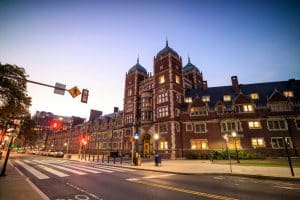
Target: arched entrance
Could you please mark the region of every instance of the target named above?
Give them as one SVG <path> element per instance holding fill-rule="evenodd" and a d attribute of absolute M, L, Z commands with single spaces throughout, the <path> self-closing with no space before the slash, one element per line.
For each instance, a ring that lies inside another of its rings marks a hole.
<path fill-rule="evenodd" d="M 152 148 L 152 144 L 150 143 L 151 139 L 151 135 L 147 133 L 148 134 L 144 134 L 143 139 L 143 157 L 150 157 L 150 155 L 151 155 L 153 151 Z"/>

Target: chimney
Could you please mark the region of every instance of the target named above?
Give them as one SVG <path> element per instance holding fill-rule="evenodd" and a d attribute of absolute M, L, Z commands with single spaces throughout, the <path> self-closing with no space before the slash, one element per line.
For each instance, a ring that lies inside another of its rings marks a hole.
<path fill-rule="evenodd" d="M 237 76 L 232 76 L 231 79 L 232 83 L 232 87 L 235 92 L 238 93 L 240 92 L 240 90 Z"/>
<path fill-rule="evenodd" d="M 203 90 L 207 90 L 208 87 L 207 82 L 208 81 L 203 81 L 203 85 L 202 86 Z"/>
<path fill-rule="evenodd" d="M 114 113 L 118 112 L 119 110 L 119 108 L 118 107 L 114 107 Z"/>

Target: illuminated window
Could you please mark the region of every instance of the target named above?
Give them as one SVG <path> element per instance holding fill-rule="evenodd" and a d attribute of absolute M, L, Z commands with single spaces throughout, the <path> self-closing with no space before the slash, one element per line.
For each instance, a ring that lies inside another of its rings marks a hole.
<path fill-rule="evenodd" d="M 166 141 L 160 141 L 159 145 L 159 149 L 163 150 L 164 149 L 168 149 L 168 142 Z"/>
<path fill-rule="evenodd" d="M 240 138 L 236 138 L 230 137 L 228 143 L 228 148 L 232 150 L 233 149 L 238 148 L 236 149 L 241 149 L 241 143 Z"/>
<path fill-rule="evenodd" d="M 186 97 L 185 100 L 186 103 L 191 103 L 192 101 L 192 97 Z"/>
<path fill-rule="evenodd" d="M 284 93 L 283 93 L 285 97 L 294 97 L 293 91 L 284 91 Z"/>
<path fill-rule="evenodd" d="M 165 77 L 166 76 L 162 75 L 160 76 L 159 77 L 159 83 L 161 84 L 165 83 Z"/>
<path fill-rule="evenodd" d="M 192 107 L 190 110 L 190 115 L 193 116 L 203 116 L 208 114 L 207 109 L 206 107 Z"/>
<path fill-rule="evenodd" d="M 169 116 L 168 115 L 168 107 L 161 107 L 157 109 L 158 113 L 158 118 L 163 117 Z"/>
<path fill-rule="evenodd" d="M 248 124 L 249 129 L 261 129 L 261 122 L 259 121 L 249 121 Z"/>
<path fill-rule="evenodd" d="M 224 95 L 223 98 L 224 102 L 228 102 L 231 101 L 231 96 L 229 95 Z"/>
<path fill-rule="evenodd" d="M 196 150 L 208 149 L 208 140 L 204 139 L 192 139 L 191 142 L 191 149 Z"/>
<path fill-rule="evenodd" d="M 281 130 L 287 130 L 287 128 L 285 120 L 269 120 L 267 121 L 268 129 L 272 131 Z"/>
<path fill-rule="evenodd" d="M 259 98 L 258 93 L 251 93 L 250 96 L 252 100 L 258 100 Z"/>
<path fill-rule="evenodd" d="M 193 130 L 193 126 L 192 123 L 186 123 L 186 131 L 192 131 Z"/>
<path fill-rule="evenodd" d="M 180 78 L 177 74 L 175 78 L 176 79 L 176 83 L 179 84 L 180 84 Z"/>
<path fill-rule="evenodd" d="M 261 147 L 265 147 L 265 143 L 264 138 L 253 138 L 252 137 L 251 142 L 253 148 Z"/>
<path fill-rule="evenodd" d="M 202 96 L 202 101 L 205 102 L 209 102 L 210 100 L 210 96 Z"/>
<path fill-rule="evenodd" d="M 206 124 L 204 123 L 195 123 L 195 133 L 205 133 L 206 131 Z"/>
<path fill-rule="evenodd" d="M 158 104 L 161 103 L 167 102 L 168 100 L 168 92 L 165 92 L 158 95 Z"/>
<path fill-rule="evenodd" d="M 251 105 L 243 105 L 243 111 L 246 112 L 253 112 L 253 106 Z"/>

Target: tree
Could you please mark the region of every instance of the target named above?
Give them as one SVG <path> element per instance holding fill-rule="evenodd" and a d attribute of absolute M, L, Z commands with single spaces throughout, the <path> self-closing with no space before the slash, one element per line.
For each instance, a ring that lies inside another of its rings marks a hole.
<path fill-rule="evenodd" d="M 28 109 L 31 104 L 31 97 L 27 96 L 26 76 L 27 76 L 24 68 L 19 67 L 15 65 L 5 64 L 3 66 L 0 62 L 0 121 L 0 125 L 2 129 L 5 128 L 6 124 L 10 119 L 17 118 L 24 116 L 29 113 Z"/>
<path fill-rule="evenodd" d="M 22 140 L 23 140 L 23 146 L 30 146 L 34 145 L 37 138 L 37 131 L 35 130 L 36 124 L 34 120 L 29 116 L 31 115 L 27 115 L 22 118 L 22 124 L 19 135 L 19 139 Z"/>

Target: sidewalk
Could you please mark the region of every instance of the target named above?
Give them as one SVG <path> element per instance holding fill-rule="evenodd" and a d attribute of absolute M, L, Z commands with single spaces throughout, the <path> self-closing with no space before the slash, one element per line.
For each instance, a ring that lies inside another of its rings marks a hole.
<path fill-rule="evenodd" d="M 300 181 L 300 168 L 294 168 L 294 177 L 291 176 L 291 172 L 289 167 L 284 167 L 246 166 L 238 166 L 233 163 L 232 168 L 232 174 L 230 171 L 230 165 L 228 164 L 211 163 L 211 161 L 207 160 L 189 160 L 182 159 L 178 160 L 162 160 L 162 166 L 155 166 L 154 162 L 142 162 L 142 166 L 133 166 L 129 163 L 125 163 L 121 164 L 118 163 L 114 164 L 112 162 L 108 163 L 106 162 L 102 163 L 100 159 L 100 164 L 117 166 L 131 168 L 164 172 L 180 174 L 197 174 L 199 175 L 204 174 L 209 174 L 230 175 L 250 177 L 270 179 L 283 180 L 295 180 Z M 71 159 L 83 162 L 93 162 L 89 161 L 79 160 L 77 155 L 72 155 Z"/>
<path fill-rule="evenodd" d="M 8 162 L 6 170 L 6 176 L 4 176 L 0 177 L 0 199 L 7 200 L 22 200 L 26 199 L 35 200 L 39 200 L 46 199 L 39 195 L 39 193 L 34 188 L 34 186 L 32 186 L 30 181 L 28 181 L 26 177 L 21 175 L 12 165 Z M 3 155 L 2 159 L 0 161 L 0 170 L 2 170 L 3 165 L 5 156 Z"/>

